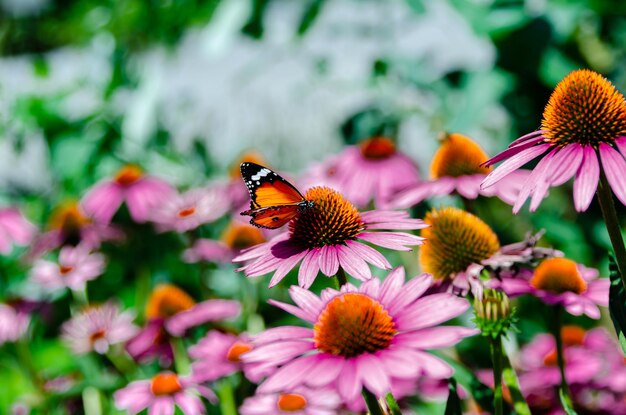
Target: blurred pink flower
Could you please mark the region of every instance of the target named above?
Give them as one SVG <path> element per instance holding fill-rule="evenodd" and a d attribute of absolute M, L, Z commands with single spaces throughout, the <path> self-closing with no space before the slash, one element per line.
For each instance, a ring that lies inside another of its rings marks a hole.
<path fill-rule="evenodd" d="M 75 354 L 83 354 L 94 351 L 100 354 L 106 354 L 111 345 L 124 343 L 134 336 L 139 328 L 132 323 L 135 315 L 127 311 L 121 313 L 117 305 L 110 303 L 106 303 L 102 305 L 89 307 L 65 322 L 61 328 L 61 336 Z"/>
<path fill-rule="evenodd" d="M 598 306 L 608 307 L 610 282 L 608 278 L 599 279 L 599 274 L 596 269 L 588 268 L 571 260 L 564 258 L 549 258 L 540 263 L 533 273 L 521 273 L 515 276 L 503 276 L 500 281 L 494 281 L 493 286 L 498 287 L 512 297 L 527 294 L 533 295 L 547 304 L 560 304 L 572 315 L 580 315 L 584 314 L 593 319 L 600 319 L 600 311 Z"/>
<path fill-rule="evenodd" d="M 6 254 L 10 253 L 13 245 L 28 245 L 36 234 L 36 227 L 26 219 L 23 216 L 18 209 L 6 207 L 4 208 L 0 208 L 0 254 Z"/>
<path fill-rule="evenodd" d="M 312 324 L 313 328 L 286 326 L 266 330 L 253 338 L 254 349 L 241 357 L 243 361 L 278 369 L 256 390 L 260 393 L 282 392 L 302 385 L 314 388 L 327 387 L 337 391 L 345 403 L 357 399 L 364 387 L 380 398 L 390 391 L 393 379 L 415 380 L 424 375 L 436 378 L 448 378 L 454 370 L 444 362 L 423 350 L 451 347 L 466 337 L 479 333 L 476 329 L 452 326 L 436 326 L 463 313 L 469 306 L 468 300 L 445 293 L 421 297 L 432 283 L 432 277 L 424 273 L 405 284 L 404 268 L 397 268 L 388 275 L 382 283 L 376 278 L 365 281 L 359 289 L 348 283 L 339 290 L 325 289 L 319 297 L 309 291 L 296 286 L 290 287 L 290 294 L 297 306 L 270 300 L 270 303 Z"/>
<path fill-rule="evenodd" d="M 30 323 L 30 315 L 6 304 L 0 304 L 0 344 L 16 342 L 26 334 Z"/>
<path fill-rule="evenodd" d="M 193 189 L 181 194 L 171 197 L 153 210 L 151 217 L 161 231 L 175 231 L 180 233 L 195 229 L 201 225 L 212 222 L 224 215 L 228 210 L 230 206 L 228 198 L 224 194 L 225 189 L 221 186 L 215 185 L 210 187 L 198 189 Z"/>
<path fill-rule="evenodd" d="M 193 379 L 199 382 L 204 382 L 216 380 L 220 378 L 237 372 L 242 371 L 248 379 L 255 383 L 259 381 L 261 377 L 267 375 L 265 372 L 256 370 L 259 365 L 251 364 L 244 364 L 240 357 L 254 348 L 247 335 L 243 334 L 237 335 L 225 333 L 213 330 L 211 331 L 195 345 L 189 348 L 189 356 L 196 360 L 192 366 Z"/>
<path fill-rule="evenodd" d="M 406 246 L 421 245 L 423 238 L 404 232 L 378 232 L 378 230 L 393 229 L 412 230 L 427 227 L 422 220 L 410 218 L 407 212 L 381 211 L 370 211 L 361 213 L 339 193 L 331 189 L 323 187 L 313 187 L 306 192 L 305 198 L 313 203 L 313 207 L 303 211 L 289 223 L 289 231 L 281 234 L 266 243 L 245 250 L 232 261 L 248 263 L 239 269 L 249 277 L 254 277 L 275 272 L 268 286 L 272 287 L 282 280 L 297 264 L 301 262 L 298 277 L 299 286 L 309 288 L 320 271 L 327 276 L 334 276 L 341 268 L 354 277 L 364 281 L 372 277 L 368 263 L 383 269 L 388 269 L 392 267 L 381 253 L 360 241 L 367 242 L 390 249 L 405 251 L 411 250 Z"/>
<path fill-rule="evenodd" d="M 61 249 L 59 255 L 57 262 L 40 259 L 36 260 L 30 272 L 30 280 L 34 283 L 40 285 L 48 291 L 53 292 L 66 287 L 74 291 L 84 291 L 86 282 L 95 279 L 103 273 L 105 266 L 105 259 L 103 255 L 99 253 L 92 253 L 84 246 L 80 245 L 76 247 L 65 246 Z"/>
<path fill-rule="evenodd" d="M 113 398 L 117 409 L 126 411 L 132 415 L 136 414 L 146 409 L 150 415 L 174 415 L 177 406 L 185 415 L 198 415 L 206 413 L 205 407 L 202 401 L 201 396 L 214 403 L 218 402 L 217 397 L 209 388 L 199 385 L 189 379 L 177 375 L 171 372 L 160 372 L 150 380 L 141 380 L 132 382 L 122 389 L 115 392 Z"/>
<path fill-rule="evenodd" d="M 333 185 L 352 203 L 360 208 L 365 207 L 373 199 L 377 207 L 384 205 L 392 195 L 420 181 L 420 175 L 417 165 L 407 156 L 397 150 L 394 142 L 386 137 L 373 137 L 362 142 L 358 145 L 348 147 L 340 154 L 329 159 L 324 166 L 318 168 L 320 172 L 325 173 L 328 177 L 319 176 L 316 184 Z"/>
<path fill-rule="evenodd" d="M 335 391 L 327 389 L 313 389 L 302 386 L 288 389 L 282 392 L 262 394 L 257 394 L 246 399 L 243 404 L 239 409 L 240 415 L 278 415 L 282 414 L 297 415 L 336 415 L 341 405 L 341 400 Z"/>
<path fill-rule="evenodd" d="M 456 193 L 466 199 L 475 199 L 479 196 L 496 197 L 511 205 L 515 202 L 524 181 L 531 172 L 527 170 L 519 170 L 508 176 L 496 185 L 481 190 L 480 184 L 491 169 L 480 165 L 490 159 L 478 144 L 466 136 L 459 134 L 448 134 L 443 137 L 442 143 L 432 160 L 430 170 L 431 179 L 413 185 L 394 196 L 385 207 L 398 208 L 408 208 L 418 204 L 427 199 L 437 196 L 445 196 Z"/>
<path fill-rule="evenodd" d="M 175 193 L 173 187 L 163 180 L 150 176 L 144 175 L 142 170 L 137 165 L 126 165 L 119 170 L 114 178 L 101 181 L 91 188 L 82 201 L 82 206 L 86 213 L 97 221 L 105 224 L 109 223 L 123 202 L 126 202 L 130 215 L 135 222 L 143 222 L 148 220 L 151 209 L 172 198 Z"/>

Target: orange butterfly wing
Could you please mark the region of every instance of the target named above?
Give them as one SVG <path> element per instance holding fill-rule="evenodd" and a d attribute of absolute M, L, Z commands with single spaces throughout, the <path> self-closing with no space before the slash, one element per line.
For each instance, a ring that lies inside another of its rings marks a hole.
<path fill-rule="evenodd" d="M 252 217 L 250 223 L 257 226 L 273 229 L 283 226 L 296 216 L 301 210 L 311 206 L 311 202 L 307 201 L 296 188 L 280 176 L 268 168 L 252 163 L 241 163 L 241 173 L 250 195 L 251 201 L 251 209 L 241 213 Z"/>

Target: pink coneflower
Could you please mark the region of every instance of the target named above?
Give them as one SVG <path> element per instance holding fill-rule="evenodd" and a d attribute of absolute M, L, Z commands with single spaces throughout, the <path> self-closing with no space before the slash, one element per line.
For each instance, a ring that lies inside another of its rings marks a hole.
<path fill-rule="evenodd" d="M 569 259 L 563 258 L 549 258 L 540 263 L 532 274 L 523 275 L 515 278 L 508 277 L 502 279 L 498 286 L 510 296 L 516 296 L 524 294 L 530 294 L 551 305 L 558 304 L 563 306 L 570 314 L 577 315 L 584 314 L 591 318 L 600 319 L 600 313 L 598 306 L 608 307 L 610 280 L 606 279 L 598 279 L 599 275 L 597 269 L 587 268 Z"/>
<path fill-rule="evenodd" d="M 514 206 L 514 212 L 518 212 L 526 200 L 531 197 L 530 211 L 535 211 L 546 194 L 549 187 L 561 185 L 574 176 L 574 204 L 577 211 L 584 211 L 589 207 L 600 180 L 600 160 L 609 185 L 619 200 L 626 205 L 626 183 L 623 173 L 626 169 L 626 161 L 623 156 L 626 152 L 626 99 L 609 81 L 591 70 L 576 70 L 567 75 L 555 88 L 544 111 L 541 129 L 519 138 L 512 143 L 508 149 L 489 160 L 486 164 L 491 165 L 506 160 L 487 177 L 481 186 L 485 188 L 493 185 L 523 165 L 536 158 L 543 156 L 526 181 Z"/>
<path fill-rule="evenodd" d="M 257 389 L 259 393 L 279 392 L 302 385 L 314 388 L 327 387 L 337 391 L 346 403 L 356 399 L 364 387 L 380 398 L 390 391 L 393 379 L 415 379 L 424 375 L 440 378 L 452 376 L 453 369 L 445 363 L 423 350 L 450 347 L 465 337 L 478 333 L 476 329 L 451 326 L 435 326 L 463 313 L 470 306 L 467 300 L 445 293 L 421 297 L 431 284 L 433 278 L 426 274 L 417 277 L 405 284 L 404 268 L 396 268 L 382 283 L 377 279 L 367 280 L 358 288 L 348 283 L 339 290 L 325 289 L 319 297 L 309 291 L 296 286 L 290 287 L 290 294 L 297 307 L 270 299 L 270 303 L 310 323 L 312 328 L 289 326 L 270 329 L 256 336 L 253 341 L 255 348 L 241 357 L 245 362 L 257 363 L 278 369 Z"/>
<path fill-rule="evenodd" d="M 420 219 L 411 219 L 406 212 L 376 211 L 360 212 L 338 192 L 325 187 L 313 187 L 306 192 L 305 198 L 313 203 L 313 207 L 304 210 L 289 223 L 289 231 L 279 235 L 268 242 L 246 250 L 232 261 L 237 262 L 251 261 L 241 268 L 249 278 L 275 272 L 270 282 L 270 287 L 276 285 L 292 269 L 301 262 L 298 277 L 299 285 L 306 288 L 310 287 L 319 271 L 329 277 L 337 274 L 340 268 L 354 277 L 364 280 L 371 278 L 371 272 L 367 263 L 383 269 L 392 268 L 383 255 L 361 241 L 367 242 L 390 249 L 409 251 L 408 246 L 421 244 L 423 238 L 404 232 L 377 232 L 384 229 L 420 229 L 426 226 Z"/>
<path fill-rule="evenodd" d="M 348 200 L 359 207 L 365 207 L 373 198 L 377 207 L 381 206 L 395 193 L 419 182 L 420 176 L 417 165 L 407 156 L 398 151 L 394 142 L 390 138 L 377 136 L 366 140 L 355 146 L 350 146 L 337 156 L 329 160 L 324 170 L 330 175 L 330 179 Z"/>
<path fill-rule="evenodd" d="M 123 202 L 126 202 L 130 215 L 135 222 L 143 222 L 148 220 L 151 209 L 172 197 L 175 191 L 168 183 L 160 179 L 144 174 L 141 168 L 135 165 L 126 165 L 119 170 L 113 179 L 103 180 L 92 187 L 82 200 L 82 206 L 86 213 L 101 223 L 109 223 Z"/>
<path fill-rule="evenodd" d="M 234 257 L 240 254 L 242 250 L 255 246 L 267 241 L 263 230 L 259 228 L 237 220 L 232 220 L 230 224 L 221 235 L 220 240 L 202 239 L 196 240 L 192 247 L 186 250 L 183 255 L 184 261 L 192 263 L 203 261 L 219 263 L 230 263 Z"/>
<path fill-rule="evenodd" d="M 29 256 L 34 257 L 66 245 L 75 246 L 79 244 L 91 249 L 98 249 L 103 241 L 118 240 L 123 239 L 123 233 L 116 227 L 95 222 L 88 216 L 84 212 L 76 201 L 68 201 L 57 206 L 51 213 L 48 223 L 48 231 L 38 236 L 33 243 Z"/>
<path fill-rule="evenodd" d="M 168 342 L 169 336 L 182 336 L 190 328 L 211 322 L 236 317 L 240 311 L 240 305 L 237 301 L 216 299 L 196 303 L 191 296 L 176 286 L 168 284 L 161 284 L 154 289 L 147 303 L 145 313 L 148 323 L 127 345 L 127 350 L 137 361 L 164 354 L 167 358 L 172 354 Z"/>
<path fill-rule="evenodd" d="M 15 208 L 6 208 L 0 208 L 0 254 L 6 254 L 10 253 L 13 245 L 19 245 L 21 246 L 29 244 L 33 238 L 36 232 L 35 226 L 26 219 L 23 216 L 19 210 Z"/>
<path fill-rule="evenodd" d="M 199 385 L 188 379 L 171 372 L 160 372 L 150 380 L 141 380 L 132 382 L 124 388 L 115 392 L 113 397 L 117 409 L 124 410 L 133 415 L 147 409 L 148 414 L 174 414 L 177 406 L 185 415 L 197 415 L 206 413 L 201 396 L 215 403 L 217 399 L 214 393 L 209 388 Z"/>
<path fill-rule="evenodd" d="M 509 204 L 513 204 L 522 186 L 523 181 L 528 177 L 531 171 L 523 170 L 512 173 L 496 185 L 481 190 L 480 184 L 492 168 L 480 166 L 489 159 L 489 158 L 482 148 L 470 138 L 457 133 L 444 136 L 440 147 L 433 157 L 430 168 L 430 180 L 418 183 L 408 188 L 392 198 L 388 205 L 394 208 L 407 208 L 418 204 L 427 199 L 437 196 L 444 196 L 456 193 L 466 199 L 475 199 L 479 196 L 497 197 Z"/>
<path fill-rule="evenodd" d="M 430 226 L 422 230 L 421 234 L 427 241 L 420 247 L 419 261 L 422 271 L 432 274 L 435 280 L 434 289 L 445 290 L 464 295 L 470 291 L 475 295 L 480 295 L 483 286 L 478 276 L 486 270 L 491 276 L 516 275 L 525 270 L 519 266 L 532 264 L 545 257 L 560 254 L 550 249 L 534 247 L 538 237 L 529 235 L 526 241 L 504 246 L 501 246 L 498 238 L 494 231 L 478 217 L 463 210 L 450 206 L 432 210 L 425 216 L 424 222 Z"/>
<path fill-rule="evenodd" d="M 92 253 L 84 246 L 80 245 L 76 247 L 63 247 L 60 251 L 57 262 L 39 259 L 35 262 L 30 274 L 31 281 L 40 285 L 48 291 L 53 292 L 66 287 L 74 291 L 84 291 L 86 282 L 96 278 L 103 273 L 105 265 L 105 259 L 103 255 L 99 253 Z"/>
<path fill-rule="evenodd" d="M 22 338 L 27 332 L 30 322 L 30 315 L 6 304 L 0 304 L 0 344 L 15 342 Z"/>
<path fill-rule="evenodd" d="M 159 207 L 155 208 L 152 215 L 152 219 L 162 231 L 167 231 L 172 230 L 180 233 L 188 231 L 196 228 L 203 224 L 211 222 L 217 219 L 226 213 L 229 208 L 229 201 L 224 195 L 224 189 L 220 186 L 216 185 L 210 187 L 198 189 L 193 189 L 179 195 L 173 196 Z"/>
<path fill-rule="evenodd" d="M 83 354 L 94 351 L 100 354 L 105 354 L 111 345 L 124 343 L 130 339 L 137 333 L 138 329 L 132 322 L 135 314 L 128 312 L 121 313 L 117 305 L 110 303 L 106 303 L 102 305 L 89 307 L 84 310 L 63 324 L 61 336 L 67 343 L 74 353 Z"/>
<path fill-rule="evenodd" d="M 262 376 L 268 375 L 266 372 L 257 370 L 258 365 L 252 364 L 244 364 L 241 359 L 242 355 L 250 351 L 254 348 L 248 336 L 244 334 L 236 335 L 212 330 L 202 340 L 195 345 L 189 348 L 189 356 L 197 361 L 192 364 L 193 378 L 199 382 L 212 381 L 231 374 L 242 371 L 248 379 L 254 382 L 258 382 Z"/>
<path fill-rule="evenodd" d="M 278 415 L 282 414 L 297 415 L 333 415 L 337 414 L 341 404 L 341 400 L 335 391 L 327 389 L 314 389 L 301 386 L 281 392 L 258 394 L 246 399 L 243 404 L 239 409 L 240 415 Z"/>

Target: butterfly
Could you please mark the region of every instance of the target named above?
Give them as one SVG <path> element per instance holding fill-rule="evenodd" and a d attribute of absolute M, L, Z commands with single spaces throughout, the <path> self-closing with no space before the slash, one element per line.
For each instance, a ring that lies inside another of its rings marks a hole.
<path fill-rule="evenodd" d="M 273 229 L 279 228 L 297 216 L 300 212 L 313 206 L 313 202 L 305 199 L 303 195 L 291 184 L 275 172 L 266 167 L 250 162 L 245 162 L 240 165 L 241 174 L 250 194 L 251 202 L 251 209 L 240 213 L 252 217 L 250 223 L 258 227 Z"/>

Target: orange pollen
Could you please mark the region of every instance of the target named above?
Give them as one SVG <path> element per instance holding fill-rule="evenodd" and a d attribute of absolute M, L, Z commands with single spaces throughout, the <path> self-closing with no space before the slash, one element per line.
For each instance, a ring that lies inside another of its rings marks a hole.
<path fill-rule="evenodd" d="M 551 258 L 543 261 L 537 267 L 533 276 L 529 283 L 535 288 L 557 294 L 561 294 L 567 292 L 573 292 L 577 294 L 583 294 L 587 289 L 587 284 L 578 270 L 576 262 L 563 258 Z"/>
<path fill-rule="evenodd" d="M 193 207 L 187 207 L 189 208 L 184 208 L 178 211 L 178 216 L 182 218 L 188 217 L 192 215 L 196 212 L 196 209 Z"/>
<path fill-rule="evenodd" d="M 257 164 L 264 166 L 269 166 L 266 160 L 260 153 L 253 151 L 249 151 L 242 154 L 230 167 L 228 171 L 229 173 L 229 177 L 234 180 L 241 181 L 240 164 L 245 162 L 249 162 Z"/>
<path fill-rule="evenodd" d="M 94 343 L 99 340 L 105 337 L 106 333 L 107 332 L 103 329 L 101 329 L 91 334 L 89 338 L 91 343 Z"/>
<path fill-rule="evenodd" d="M 116 175 L 114 179 L 117 183 L 123 186 L 129 186 L 137 182 L 143 176 L 143 172 L 141 168 L 135 165 L 126 165 L 119 170 Z"/>
<path fill-rule="evenodd" d="M 320 315 L 314 327 L 314 341 L 317 349 L 323 352 L 345 357 L 353 357 L 366 353 L 372 353 L 387 348 L 397 332 L 393 319 L 380 303 L 366 295 L 358 293 L 348 293 L 339 295 L 330 301 Z"/>
<path fill-rule="evenodd" d="M 571 72 L 556 86 L 544 110 L 541 128 L 547 141 L 559 146 L 575 143 L 597 147 L 602 142 L 610 144 L 618 137 L 626 134 L 626 101 L 623 95 L 606 79 L 599 74 L 589 70 L 584 69 Z"/>
<path fill-rule="evenodd" d="M 419 261 L 423 271 L 430 273 L 437 279 L 441 280 L 454 277 L 457 273 L 465 271 L 471 265 L 488 259 L 500 249 L 500 244 L 496 235 L 488 225 L 477 217 L 463 210 L 451 207 L 445 207 L 440 209 L 434 209 L 425 216 L 424 221 L 431 226 L 423 229 L 420 235 L 426 238 L 425 244 L 420 247 Z"/>
<path fill-rule="evenodd" d="M 564 346 L 571 346 L 582 345 L 586 334 L 586 332 L 582 327 L 574 325 L 566 325 L 561 328 L 560 333 Z"/>
<path fill-rule="evenodd" d="M 556 349 L 554 349 L 544 357 L 544 365 L 547 366 L 557 366 L 558 360 Z"/>
<path fill-rule="evenodd" d="M 156 396 L 171 395 L 179 392 L 183 389 L 181 385 L 177 375 L 173 373 L 169 372 L 162 372 L 153 377 L 150 386 L 152 394 Z"/>
<path fill-rule="evenodd" d="M 291 240 L 306 248 L 310 248 L 342 244 L 347 240 L 355 239 L 360 232 L 366 228 L 361 218 L 359 211 L 337 191 L 326 187 L 313 187 L 306 192 L 305 199 L 314 203 L 312 207 L 304 210 L 289 223 L 289 228 L 291 236 Z"/>
<path fill-rule="evenodd" d="M 261 229 L 251 225 L 233 221 L 230 224 L 222 234 L 221 239 L 226 245 L 233 249 L 243 249 L 260 244 L 266 241 L 265 237 Z"/>
<path fill-rule="evenodd" d="M 53 211 L 49 219 L 49 228 L 69 232 L 79 230 L 92 221 L 82 213 L 77 202 L 71 201 L 60 205 Z"/>
<path fill-rule="evenodd" d="M 237 341 L 230 347 L 227 353 L 227 360 L 234 363 L 240 362 L 241 355 L 250 351 L 253 349 L 253 346 L 249 344 L 243 342 Z"/>
<path fill-rule="evenodd" d="M 170 284 L 159 284 L 152 292 L 147 303 L 145 312 L 148 319 L 157 318 L 168 318 L 180 312 L 188 309 L 194 306 L 195 302 L 189 295 L 179 288 Z"/>
<path fill-rule="evenodd" d="M 393 155 L 396 151 L 396 147 L 394 142 L 390 138 L 384 137 L 374 137 L 364 141 L 360 143 L 360 149 L 363 156 L 368 159 L 373 160 L 378 160 L 385 159 Z"/>
<path fill-rule="evenodd" d="M 433 157 L 430 168 L 430 175 L 432 179 L 438 179 L 442 177 L 457 177 L 466 175 L 481 174 L 486 175 L 493 169 L 490 167 L 481 167 L 480 164 L 490 159 L 485 152 L 478 144 L 468 137 L 461 134 L 454 133 L 445 135 L 442 140 L 439 148 Z"/>
<path fill-rule="evenodd" d="M 64 275 L 69 273 L 75 269 L 71 266 L 63 265 L 59 265 L 59 271 L 61 275 Z"/>
<path fill-rule="evenodd" d="M 307 407 L 307 401 L 305 397 L 299 394 L 292 393 L 288 394 L 280 394 L 277 401 L 277 405 L 278 409 L 284 412 L 297 412 L 302 410 Z"/>

